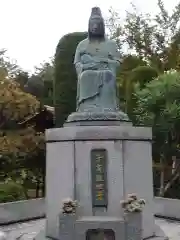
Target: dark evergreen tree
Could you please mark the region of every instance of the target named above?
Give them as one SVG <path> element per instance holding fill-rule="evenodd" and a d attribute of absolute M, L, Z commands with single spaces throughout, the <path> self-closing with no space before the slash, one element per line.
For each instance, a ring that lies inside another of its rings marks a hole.
<path fill-rule="evenodd" d="M 67 118 L 70 113 L 76 110 L 76 100 L 77 78 L 75 68 L 73 63 L 75 54 L 76 48 L 79 42 L 87 37 L 87 32 L 75 32 L 66 35 L 60 39 L 59 44 L 57 45 L 55 57 L 55 76 L 53 89 L 54 95 L 55 117 L 55 123 L 56 127 L 61 127 Z"/>

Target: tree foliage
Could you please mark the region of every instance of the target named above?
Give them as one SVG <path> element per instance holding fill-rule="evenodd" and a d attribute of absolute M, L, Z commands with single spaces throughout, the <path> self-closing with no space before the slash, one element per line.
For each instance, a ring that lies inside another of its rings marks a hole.
<path fill-rule="evenodd" d="M 134 95 L 134 88 L 137 83 L 140 89 L 144 88 L 147 83 L 151 81 L 155 78 L 158 77 L 158 73 L 156 69 L 149 66 L 139 66 L 135 68 L 129 73 L 128 79 L 126 81 L 126 110 L 131 120 L 134 122 L 134 118 L 133 109 L 136 108 L 136 98 Z"/>
<path fill-rule="evenodd" d="M 5 75 L 5 76 L 9 76 L 14 77 L 21 71 L 21 68 L 18 66 L 16 61 L 15 60 L 11 60 L 7 55 L 7 50 L 5 49 L 0 49 L 0 69 L 4 71 Z"/>
<path fill-rule="evenodd" d="M 49 81 L 53 82 L 54 78 L 54 58 L 53 58 L 48 62 L 44 62 L 40 64 L 40 67 L 36 67 L 35 75 L 38 75 L 43 81 L 44 82 Z"/>
<path fill-rule="evenodd" d="M 28 93 L 29 93 L 34 96 L 38 98 L 40 101 L 43 100 L 44 94 L 44 83 L 41 77 L 37 75 L 33 74 L 28 80 L 24 87 L 24 90 Z"/>
<path fill-rule="evenodd" d="M 77 46 L 79 42 L 87 37 L 87 33 L 85 32 L 79 32 L 81 33 L 74 32 L 76 33 L 71 33 L 66 35 L 62 38 L 60 40 L 58 44 L 56 49 L 55 60 L 55 71 L 54 92 L 54 96 L 55 116 L 56 126 L 58 127 L 62 126 L 68 115 L 76 109 L 76 98 L 77 78 L 74 66 L 73 65 L 73 61 L 76 49 Z"/>
<path fill-rule="evenodd" d="M 107 23 L 110 29 L 110 33 L 111 37 L 115 38 L 120 47 L 121 52 L 124 52 L 124 45 L 131 51 L 135 51 L 137 55 L 145 59 L 154 67 L 161 71 L 167 70 L 176 67 L 177 63 L 177 59 L 179 56 L 179 46 L 180 41 L 179 34 L 180 8 L 180 3 L 177 4 L 171 14 L 165 9 L 164 4 L 162 0 L 158 0 L 158 4 L 159 12 L 155 17 L 148 14 L 144 14 L 137 11 L 136 7 L 133 4 L 131 13 L 127 11 L 126 17 L 124 22 L 119 18 L 120 14 L 112 9 L 108 12 L 110 13 Z"/>
<path fill-rule="evenodd" d="M 32 115 L 38 111 L 40 105 L 36 98 L 31 95 L 26 93 L 21 90 L 18 84 L 10 79 L 0 79 L 0 129 L 7 129 L 12 128 L 12 127 L 17 125 L 17 123 L 25 119 L 31 115 Z"/>
<path fill-rule="evenodd" d="M 14 79 L 19 85 L 19 86 L 23 91 L 25 86 L 26 85 L 29 79 L 29 73 L 28 72 L 20 71 L 16 76 Z"/>
<path fill-rule="evenodd" d="M 131 70 L 131 72 L 128 80 L 132 83 L 134 84 L 138 82 L 141 88 L 143 88 L 145 84 L 149 82 L 153 79 L 158 77 L 158 71 L 154 68 L 150 66 L 139 66 L 135 68 Z"/>
<path fill-rule="evenodd" d="M 25 195 L 23 189 L 23 187 L 19 184 L 16 183 L 12 181 L 11 182 L 5 183 L 0 183 L 0 203 L 16 201 L 17 199 L 22 200 L 26 199 L 25 198 Z"/>
<path fill-rule="evenodd" d="M 129 85 L 129 80 L 132 70 L 139 66 L 143 66 L 146 65 L 146 62 L 141 59 L 140 57 L 133 55 L 132 55 L 128 54 L 130 55 L 125 55 L 122 57 L 122 61 L 119 68 L 117 72 L 117 83 L 119 91 L 120 105 L 121 109 L 126 112 L 127 112 L 127 102 L 130 95 L 129 92 L 132 91 L 132 90 Z"/>
<path fill-rule="evenodd" d="M 136 114 L 140 123 L 146 123 L 146 125 L 156 126 L 159 129 L 166 132 L 173 129 L 180 120 L 180 94 L 179 96 L 180 88 L 180 76 L 179 72 L 175 71 L 169 71 L 162 74 L 157 77 L 157 78 L 146 84 L 145 88 L 141 89 L 140 85 L 136 86 L 136 96 L 138 100 L 137 102 L 138 104 L 137 108 L 135 111 Z"/>
<path fill-rule="evenodd" d="M 42 79 L 44 86 L 43 96 L 42 98 L 43 104 L 53 106 L 53 91 L 54 73 L 54 59 L 50 59 L 50 60 L 51 61 L 42 63 L 40 67 L 36 67 L 36 73 L 35 71 L 36 76 L 38 76 Z"/>
<path fill-rule="evenodd" d="M 39 111 L 40 104 L 38 100 L 33 96 L 27 93 L 23 92 L 20 88 L 19 84 L 11 79 L 2 79 L 1 77 L 0 84 L 0 147 L 0 176 L 3 180 L 8 177 L 13 178 L 13 176 L 20 178 L 22 170 L 22 168 L 26 169 L 29 165 L 28 160 L 30 156 L 36 158 L 41 150 L 44 152 L 45 147 L 44 142 L 44 136 L 35 132 L 32 127 L 24 129 L 20 129 L 19 123 L 32 116 Z M 33 166 L 31 164 L 31 169 L 35 169 L 37 164 Z"/>
<path fill-rule="evenodd" d="M 154 140 L 153 145 L 153 154 L 154 160 L 158 159 L 162 162 L 171 165 L 175 161 L 176 169 L 172 173 L 170 180 L 167 185 L 161 188 L 161 195 L 163 196 L 173 183 L 179 176 L 180 165 L 176 163 L 180 156 L 180 136 L 179 132 L 180 124 L 180 73 L 172 70 L 160 75 L 149 83 L 147 83 L 143 89 L 138 84 L 136 87 L 135 94 L 137 101 L 137 105 L 134 111 L 138 124 L 143 124 L 143 125 L 152 127 Z M 176 160 L 173 160 L 174 156 Z"/>

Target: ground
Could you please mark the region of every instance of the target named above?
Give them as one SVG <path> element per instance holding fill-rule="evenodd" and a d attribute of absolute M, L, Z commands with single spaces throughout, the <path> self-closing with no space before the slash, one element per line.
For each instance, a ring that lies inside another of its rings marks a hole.
<path fill-rule="evenodd" d="M 28 222 L 12 224 L 7 226 L 0 226 L 0 231 L 3 231 L 7 233 L 8 239 L 6 240 L 32 240 L 40 230 L 44 228 L 45 224 L 45 219 L 39 219 L 41 220 L 28 221 Z M 159 225 L 169 238 L 169 240 L 179 240 L 180 238 L 180 223 L 178 222 L 167 220 L 156 218 L 156 224 Z"/>

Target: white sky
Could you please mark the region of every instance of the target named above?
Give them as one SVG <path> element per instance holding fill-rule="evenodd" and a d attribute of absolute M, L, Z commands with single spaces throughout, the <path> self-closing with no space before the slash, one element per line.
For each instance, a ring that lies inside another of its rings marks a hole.
<path fill-rule="evenodd" d="M 92 7 L 96 6 L 100 7 L 104 16 L 107 16 L 108 10 L 110 6 L 122 13 L 123 16 L 126 12 L 124 11 L 129 9 L 131 0 L 120 1 L 121 0 L 45 0 L 0 0 L 0 28 L 1 32 L 0 37 L 0 48 L 7 48 L 9 57 L 16 59 L 18 64 L 24 69 L 29 71 L 33 70 L 34 66 L 38 65 L 45 60 L 54 55 L 56 46 L 61 37 L 68 32 L 81 31 L 87 30 L 87 26 L 90 13 Z M 132 0 L 132 1 L 141 11 L 153 13 L 157 11 L 156 4 L 157 0 Z M 163 0 L 167 9 L 171 10 L 180 0 Z"/>

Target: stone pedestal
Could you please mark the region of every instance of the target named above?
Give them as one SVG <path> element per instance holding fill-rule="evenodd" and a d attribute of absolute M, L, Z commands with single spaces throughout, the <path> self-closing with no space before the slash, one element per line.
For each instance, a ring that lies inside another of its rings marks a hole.
<path fill-rule="evenodd" d="M 80 218 L 99 216 L 105 217 L 123 218 L 123 212 L 121 208 L 120 201 L 124 199 L 129 193 L 136 193 L 138 197 L 146 200 L 146 204 L 143 213 L 142 220 L 143 238 L 147 238 L 155 235 L 155 228 L 153 208 L 153 192 L 152 169 L 151 144 L 151 129 L 149 128 L 126 126 L 74 126 L 57 129 L 50 129 L 46 131 L 47 149 L 47 177 L 46 182 L 47 186 L 46 193 L 47 215 L 46 236 L 57 239 L 59 238 L 59 215 L 61 211 L 63 199 L 69 197 L 78 200 L 80 207 L 77 214 Z M 107 156 L 107 206 L 103 207 L 93 207 L 91 161 L 91 151 L 95 149 L 102 149 L 106 150 Z"/>

